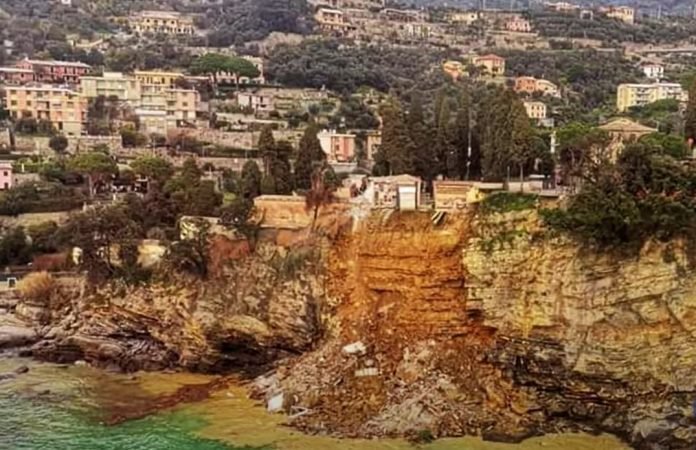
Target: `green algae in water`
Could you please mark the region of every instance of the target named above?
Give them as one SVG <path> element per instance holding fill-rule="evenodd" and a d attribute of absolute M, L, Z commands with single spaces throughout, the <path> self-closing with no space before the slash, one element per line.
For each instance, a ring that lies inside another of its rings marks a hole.
<path fill-rule="evenodd" d="M 59 406 L 48 405 L 39 400 L 25 400 L 16 398 L 0 398 L 0 418 L 0 449 L 15 450 L 168 450 L 176 449 L 187 450 L 251 450 L 253 447 L 236 447 L 213 440 L 196 436 L 195 432 L 207 424 L 203 419 L 183 411 L 157 415 L 115 426 L 104 426 L 78 413 Z"/>

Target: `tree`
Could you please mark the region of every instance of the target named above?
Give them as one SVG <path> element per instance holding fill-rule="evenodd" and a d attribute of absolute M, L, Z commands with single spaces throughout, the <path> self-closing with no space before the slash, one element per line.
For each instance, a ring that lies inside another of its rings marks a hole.
<path fill-rule="evenodd" d="M 112 177 L 118 174 L 118 168 L 115 162 L 109 155 L 99 152 L 87 152 L 76 155 L 67 162 L 70 169 L 87 177 L 90 198 L 94 195 L 99 185 L 109 183 Z"/>
<path fill-rule="evenodd" d="M 414 174 L 421 177 L 426 180 L 430 181 L 435 177 L 436 163 L 436 156 L 431 144 L 431 135 L 430 130 L 426 122 L 422 101 L 422 96 L 420 92 L 415 92 L 412 97 L 408 115 L 406 121 L 407 128 L 409 132 L 414 151 L 413 164 Z"/>
<path fill-rule="evenodd" d="M 253 63 L 241 57 L 229 56 L 217 53 L 207 53 L 195 59 L 191 65 L 191 72 L 195 74 L 201 74 L 210 76 L 213 81 L 214 89 L 217 90 L 219 73 L 227 73 L 232 74 L 235 78 L 235 84 L 239 85 L 239 78 L 244 77 L 254 78 L 259 76 L 260 72 Z"/>
<path fill-rule="evenodd" d="M 173 175 L 174 171 L 173 166 L 166 160 L 160 157 L 152 156 L 140 156 L 129 165 L 136 174 L 158 183 L 162 185 Z"/>
<path fill-rule="evenodd" d="M 258 225 L 251 220 L 254 213 L 254 206 L 253 201 L 242 198 L 236 198 L 229 204 L 221 208 L 221 216 L 220 221 L 226 228 L 234 229 L 253 243 L 255 240 L 258 229 Z"/>
<path fill-rule="evenodd" d="M 407 173 L 413 171 L 413 165 L 414 145 L 407 128 L 400 105 L 396 99 L 392 98 L 381 108 L 380 113 L 383 123 L 382 138 L 382 142 L 379 149 L 374 156 L 375 163 L 373 171 L 376 175 L 393 175 Z"/>
<path fill-rule="evenodd" d="M 450 178 L 468 179 L 472 177 L 477 177 L 480 173 L 480 153 L 474 132 L 472 122 L 473 114 L 470 96 L 468 90 L 462 94 L 460 99 L 452 133 L 452 151 L 447 162 L 447 173 Z"/>
<path fill-rule="evenodd" d="M 451 155 L 454 151 L 451 133 L 451 126 L 450 121 L 451 117 L 449 101 L 445 100 L 440 103 L 440 109 L 436 114 L 438 121 L 436 124 L 436 131 L 434 145 L 435 160 L 432 166 L 430 180 L 439 173 L 446 173 L 447 169 L 447 160 L 451 159 Z"/>
<path fill-rule="evenodd" d="M 326 160 L 326 156 L 317 137 L 318 133 L 318 127 L 314 124 L 310 124 L 305 130 L 299 144 L 295 165 L 295 184 L 298 189 L 310 189 L 312 175 L 315 169 L 320 166 Z"/>
<path fill-rule="evenodd" d="M 696 142 L 696 80 L 694 80 L 691 85 L 689 91 L 689 98 L 684 119 L 684 131 L 686 140 L 689 141 L 690 147 L 693 147 Z"/>
<path fill-rule="evenodd" d="M 333 170 L 326 164 L 316 169 L 312 175 L 311 189 L 305 195 L 305 206 L 307 211 L 313 211 L 313 218 L 311 228 L 314 230 L 320 209 L 334 201 L 335 186 L 331 183 L 327 183 L 327 179 L 331 177 L 327 172 Z"/>
<path fill-rule="evenodd" d="M 187 225 L 192 231 L 187 238 L 177 242 L 173 242 L 168 249 L 164 259 L 165 266 L 168 266 L 178 271 L 184 271 L 198 276 L 205 279 L 208 275 L 210 236 L 210 224 L 207 220 L 195 218 Z"/>
<path fill-rule="evenodd" d="M 49 147 L 57 153 L 62 154 L 67 148 L 69 143 L 67 138 L 63 135 L 55 135 L 50 138 L 49 143 Z"/>
<path fill-rule="evenodd" d="M 242 168 L 241 183 L 241 197 L 247 200 L 252 200 L 261 194 L 261 173 L 256 162 L 252 160 L 248 160 Z"/>
<path fill-rule="evenodd" d="M 276 143 L 272 133 L 272 129 L 270 125 L 267 125 L 262 128 L 259 138 L 258 145 L 258 150 L 264 162 L 264 173 L 269 175 L 270 171 L 271 162 L 276 156 Z"/>

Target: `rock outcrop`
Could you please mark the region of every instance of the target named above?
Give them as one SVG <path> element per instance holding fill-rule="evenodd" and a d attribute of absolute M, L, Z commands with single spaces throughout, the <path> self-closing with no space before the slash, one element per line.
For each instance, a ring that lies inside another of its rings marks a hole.
<path fill-rule="evenodd" d="M 42 324 L 37 326 L 41 341 L 31 348 L 34 357 L 57 362 L 84 360 L 95 365 L 126 370 L 158 370 L 177 367 L 210 372 L 246 371 L 257 372 L 281 357 L 299 353 L 310 348 L 319 330 L 318 316 L 322 300 L 325 296 L 320 267 L 316 265 L 316 258 L 300 249 L 289 252 L 275 247 L 261 247 L 256 255 L 236 261 L 219 278 L 205 282 L 187 279 L 172 283 L 156 282 L 140 287 L 111 285 L 75 298 L 58 308 L 51 308 L 44 312 Z"/>

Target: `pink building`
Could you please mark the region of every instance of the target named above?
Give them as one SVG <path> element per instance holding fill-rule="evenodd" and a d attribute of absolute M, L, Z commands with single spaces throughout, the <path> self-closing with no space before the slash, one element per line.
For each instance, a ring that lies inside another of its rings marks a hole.
<path fill-rule="evenodd" d="M 28 83 L 34 81 L 34 73 L 32 70 L 24 69 L 13 67 L 0 67 L 0 83 L 11 85 L 19 85 Z"/>
<path fill-rule="evenodd" d="M 52 61 L 45 61 L 25 59 L 16 64 L 16 68 L 34 71 L 34 81 L 48 83 L 60 83 L 77 84 L 82 76 L 86 75 L 91 69 L 89 65 L 78 62 Z"/>
<path fill-rule="evenodd" d="M 355 142 L 356 136 L 353 134 L 341 134 L 334 131 L 322 131 L 318 136 L 322 149 L 326 154 L 329 162 L 349 162 L 353 160 L 355 155 Z"/>
<path fill-rule="evenodd" d="M 0 161 L 0 190 L 7 190 L 13 187 L 13 170 L 11 162 Z"/>

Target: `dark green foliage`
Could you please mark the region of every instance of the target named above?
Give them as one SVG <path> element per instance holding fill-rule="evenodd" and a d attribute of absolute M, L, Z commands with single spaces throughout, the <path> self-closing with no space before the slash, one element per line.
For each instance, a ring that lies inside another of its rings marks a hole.
<path fill-rule="evenodd" d="M 13 216 L 24 213 L 33 212 L 50 212 L 67 211 L 81 207 L 85 199 L 81 194 L 73 189 L 54 183 L 24 183 L 4 192 L 0 193 L 0 214 Z"/>
<path fill-rule="evenodd" d="M 480 209 L 484 214 L 499 213 L 503 213 L 526 210 L 535 208 L 538 199 L 536 195 L 505 192 L 500 192 L 488 196 L 480 203 Z"/>
<path fill-rule="evenodd" d="M 243 167 L 241 178 L 241 197 L 247 200 L 252 200 L 261 194 L 261 181 L 262 177 L 261 172 L 256 162 L 252 160 L 248 160 Z"/>
<path fill-rule="evenodd" d="M 354 93 L 360 86 L 368 86 L 384 92 L 391 89 L 402 93 L 421 82 L 428 83 L 440 80 L 431 73 L 439 69 L 439 65 L 445 57 L 444 52 L 430 50 L 426 52 L 419 49 L 382 46 L 342 46 L 339 41 L 325 40 L 309 40 L 295 46 L 283 45 L 277 47 L 271 52 L 266 70 L 268 77 L 278 83 L 297 87 L 326 88 L 346 94 Z"/>
<path fill-rule="evenodd" d="M 180 272 L 186 272 L 202 278 L 208 278 L 209 250 L 210 223 L 203 219 L 194 219 L 191 227 L 195 229 L 192 236 L 186 239 L 172 243 L 168 249 L 163 261 L 165 266 Z"/>
<path fill-rule="evenodd" d="M 259 226 L 251 221 L 254 209 L 253 201 L 241 198 L 237 198 L 229 204 L 221 208 L 221 223 L 228 228 L 233 229 L 254 243 Z"/>
<path fill-rule="evenodd" d="M 375 129 L 379 127 L 379 121 L 371 110 L 359 99 L 351 96 L 342 100 L 339 110 L 330 119 L 330 124 L 332 128 L 341 129 Z"/>
<path fill-rule="evenodd" d="M 679 235 L 691 235 L 696 229 L 696 212 L 694 199 L 696 195 L 696 170 L 692 167 L 683 165 L 670 156 L 666 155 L 662 149 L 641 142 L 626 146 L 616 163 L 596 167 L 588 177 L 579 194 L 571 198 L 567 209 L 547 210 L 542 213 L 546 223 L 554 228 L 568 232 L 585 242 L 605 246 L 616 246 L 624 244 L 640 244 L 650 238 L 666 240 Z"/>
<path fill-rule="evenodd" d="M 49 147 L 57 153 L 63 153 L 67 149 L 68 145 L 68 139 L 63 135 L 55 135 L 50 138 L 49 143 Z"/>
<path fill-rule="evenodd" d="M 31 249 L 24 230 L 20 227 L 16 227 L 5 231 L 0 240 L 0 266 L 6 266 L 12 264 L 24 264 L 30 261 Z"/>
<path fill-rule="evenodd" d="M 679 135 L 660 133 L 659 132 L 647 135 L 641 138 L 640 142 L 655 148 L 676 159 L 683 159 L 689 155 L 689 148 L 683 137 Z"/>
<path fill-rule="evenodd" d="M 405 121 L 404 114 L 399 103 L 396 99 L 392 98 L 390 101 L 383 105 L 380 112 L 383 121 L 382 142 L 378 151 L 374 156 L 374 166 L 373 170 L 374 174 L 383 176 L 407 173 L 412 172 L 414 165 L 414 157 L 416 148 L 412 139 Z"/>
<path fill-rule="evenodd" d="M 317 136 L 318 132 L 318 127 L 314 124 L 310 124 L 305 131 L 300 141 L 295 162 L 294 180 L 297 188 L 306 190 L 311 188 L 311 182 L 312 174 L 316 168 L 320 166 L 327 159 Z"/>
<path fill-rule="evenodd" d="M 684 130 L 685 138 L 691 141 L 692 145 L 696 142 L 696 81 L 695 79 L 689 90 L 689 98 L 684 119 Z"/>
<path fill-rule="evenodd" d="M 119 102 L 117 98 L 113 97 L 108 97 L 100 96 L 89 101 L 87 116 L 87 132 L 91 135 L 110 135 L 116 131 L 114 125 L 119 115 Z"/>
<path fill-rule="evenodd" d="M 173 175 L 174 171 L 173 166 L 166 160 L 162 158 L 154 156 L 142 156 L 134 160 L 130 165 L 135 174 L 142 176 L 162 185 Z"/>

